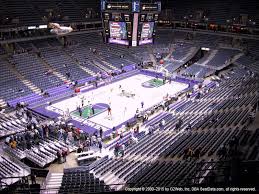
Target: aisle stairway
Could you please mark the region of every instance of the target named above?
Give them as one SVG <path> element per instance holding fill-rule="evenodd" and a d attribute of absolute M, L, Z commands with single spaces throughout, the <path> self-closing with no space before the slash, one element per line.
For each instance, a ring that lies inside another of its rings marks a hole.
<path fill-rule="evenodd" d="M 106 72 L 109 72 L 110 70 L 95 60 L 93 60 L 94 65 L 95 65 Z"/>
<path fill-rule="evenodd" d="M 200 48 L 198 48 L 194 46 L 195 47 L 191 47 L 188 53 L 188 54 L 181 60 L 186 61 L 186 59 L 193 57 L 198 51 Z"/>
<path fill-rule="evenodd" d="M 157 62 L 156 63 L 156 59 L 153 53 L 152 47 L 149 46 L 148 49 L 150 59 L 153 63 L 155 66 Z"/>
<path fill-rule="evenodd" d="M 9 68 L 23 83 L 25 85 L 35 93 L 38 94 L 42 93 L 41 92 L 40 88 L 39 88 L 33 83 L 29 80 L 27 79 L 12 66 L 8 60 L 6 60 L 9 66 Z"/>
<path fill-rule="evenodd" d="M 116 70 L 117 68 L 109 63 L 102 59 L 101 61 L 104 63 L 102 64 L 104 64 L 111 68 L 112 69 Z"/>
<path fill-rule="evenodd" d="M 81 65 L 80 64 L 74 57 L 69 54 L 69 52 L 68 52 L 64 50 L 64 51 L 67 55 L 69 57 L 75 62 L 75 65 L 76 63 L 79 67 L 81 69 L 92 76 L 95 76 L 96 74 L 96 73 L 89 69 Z"/>
<path fill-rule="evenodd" d="M 170 44 L 170 46 L 168 47 L 170 47 L 168 55 L 164 58 L 165 60 L 169 59 L 172 55 L 172 54 L 175 50 L 175 49 L 173 45 L 174 44 Z"/>
<path fill-rule="evenodd" d="M 215 50 L 211 51 L 211 52 L 205 61 L 201 63 L 197 63 L 201 66 L 206 66 L 206 64 L 210 61 L 211 61 L 212 58 L 214 58 L 218 51 L 219 50 Z"/>
<path fill-rule="evenodd" d="M 62 182 L 62 180 L 64 173 L 49 173 L 46 179 L 45 186 L 44 184 L 42 189 L 43 189 L 41 193 L 44 194 L 57 194 Z"/>
<path fill-rule="evenodd" d="M 0 107 L 5 107 L 7 105 L 5 101 L 4 100 L 0 98 Z"/>
<path fill-rule="evenodd" d="M 41 57 L 39 57 L 36 55 L 38 58 L 42 63 L 43 64 L 50 70 L 51 70 L 53 74 L 63 81 L 67 81 L 67 78 L 63 75 L 54 69 Z"/>

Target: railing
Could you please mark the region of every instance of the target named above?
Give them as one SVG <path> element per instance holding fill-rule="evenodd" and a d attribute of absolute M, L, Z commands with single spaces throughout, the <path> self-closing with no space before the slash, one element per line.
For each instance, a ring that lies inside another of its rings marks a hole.
<path fill-rule="evenodd" d="M 31 170 L 30 167 L 29 167 L 18 160 L 12 156 L 9 156 L 8 159 L 9 160 L 13 163 L 22 168 L 22 172 L 20 169 L 19 174 L 12 174 L 15 176 L 5 177 L 1 177 L 1 181 L 0 185 L 1 184 L 0 190 L 13 184 L 21 179 L 21 178 L 26 177 L 31 174 Z M 2 185 L 3 183 L 6 185 Z"/>
<path fill-rule="evenodd" d="M 17 159 L 11 156 L 11 157 L 8 158 L 13 162 L 13 163 L 18 165 L 28 172 L 30 175 L 31 171 L 31 168 L 23 163 Z"/>
<path fill-rule="evenodd" d="M 258 35 L 246 34 L 239 34 L 228 32 L 222 32 L 220 31 L 214 32 L 207 30 L 197 29 L 194 31 L 192 29 L 186 28 L 178 28 L 174 29 L 169 29 L 173 31 L 189 32 L 193 33 L 194 32 L 196 33 L 207 34 L 218 36 L 225 36 L 237 38 L 237 37 L 240 38 L 244 38 L 248 39 L 259 40 L 259 36 Z M 167 29 L 158 29 L 161 30 L 169 30 Z"/>
<path fill-rule="evenodd" d="M 43 35 L 45 36 L 29 37 L 23 38 L 19 38 L 4 40 L 0 40 L 0 42 L 1 44 L 8 43 L 21 42 L 33 40 L 37 40 L 51 38 L 55 38 L 58 36 L 54 35 Z M 101 28 L 90 28 L 92 29 L 85 30 L 74 32 L 67 34 L 67 36 L 79 34 L 92 33 L 98 32 L 104 30 Z"/>

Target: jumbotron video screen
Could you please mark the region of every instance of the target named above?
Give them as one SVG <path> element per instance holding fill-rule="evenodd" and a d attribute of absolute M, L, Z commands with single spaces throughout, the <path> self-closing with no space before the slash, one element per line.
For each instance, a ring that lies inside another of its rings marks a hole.
<path fill-rule="evenodd" d="M 110 43 L 114 43 L 128 45 L 129 43 L 129 41 L 127 39 L 127 34 L 126 23 L 124 22 L 117 22 L 111 21 L 109 22 L 110 36 L 109 41 Z"/>
<path fill-rule="evenodd" d="M 144 22 L 142 26 L 141 37 L 141 39 L 139 43 L 141 46 L 141 44 L 145 44 L 152 43 L 153 41 L 153 34 L 154 26 L 154 22 Z"/>

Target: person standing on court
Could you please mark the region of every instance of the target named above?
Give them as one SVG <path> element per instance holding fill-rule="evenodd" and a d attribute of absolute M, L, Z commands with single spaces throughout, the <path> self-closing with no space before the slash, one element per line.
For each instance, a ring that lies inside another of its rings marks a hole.
<path fill-rule="evenodd" d="M 95 113 L 94 106 L 91 104 L 92 115 L 96 114 Z"/>
<path fill-rule="evenodd" d="M 108 115 L 111 115 L 111 107 L 109 105 L 107 109 L 108 111 Z"/>
<path fill-rule="evenodd" d="M 82 108 L 84 105 L 84 97 L 83 99 L 82 97 L 81 102 Z"/>
<path fill-rule="evenodd" d="M 144 102 L 142 100 L 141 104 L 142 110 L 144 106 Z"/>
<path fill-rule="evenodd" d="M 82 117 L 82 108 L 80 106 L 78 109 L 80 117 Z"/>

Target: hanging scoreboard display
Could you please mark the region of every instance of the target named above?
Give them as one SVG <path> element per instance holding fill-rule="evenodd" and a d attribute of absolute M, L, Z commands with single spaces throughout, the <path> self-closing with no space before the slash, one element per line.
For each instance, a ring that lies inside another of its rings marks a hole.
<path fill-rule="evenodd" d="M 155 33 L 156 25 L 158 19 L 158 15 L 161 10 L 161 2 L 149 3 L 142 3 L 138 0 L 135 0 L 127 2 L 117 2 L 111 1 L 101 0 L 101 7 L 103 27 L 104 30 L 103 35 L 105 43 L 119 44 L 129 46 L 135 46 L 152 43 L 154 42 Z"/>
<path fill-rule="evenodd" d="M 109 39 L 109 43 L 116 43 L 125 45 L 129 45 L 129 41 L 127 35 L 127 33 L 126 22 L 121 22 L 109 21 L 109 35 L 110 33 Z"/>
<path fill-rule="evenodd" d="M 141 33 L 140 31 L 140 36 L 139 45 L 147 44 L 149 43 L 153 43 L 153 38 L 154 26 L 154 22 L 143 22 L 142 24 Z"/>

